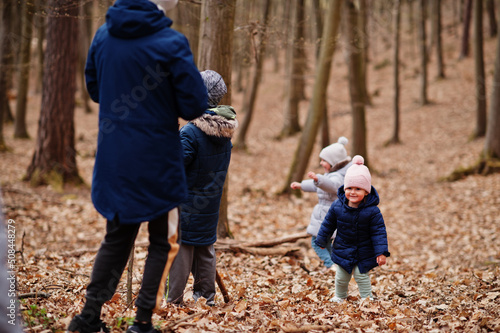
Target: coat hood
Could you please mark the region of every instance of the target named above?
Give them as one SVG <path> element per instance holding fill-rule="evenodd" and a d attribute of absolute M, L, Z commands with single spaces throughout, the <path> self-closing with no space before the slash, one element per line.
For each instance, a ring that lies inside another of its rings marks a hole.
<path fill-rule="evenodd" d="M 106 16 L 106 24 L 109 32 L 112 36 L 125 39 L 138 38 L 152 34 L 164 28 L 172 26 L 172 20 L 165 16 L 164 12 L 157 7 L 159 6 L 148 0 L 117 0 L 113 6 L 108 9 Z"/>
<path fill-rule="evenodd" d="M 216 143 L 223 144 L 227 141 L 231 139 L 235 131 L 238 126 L 238 122 L 235 118 L 229 119 L 210 110 L 207 110 L 203 115 L 196 119 L 191 122 L 202 131 L 207 134 L 210 140 Z M 218 108 L 219 110 L 226 107 L 228 112 L 233 108 L 229 106 L 220 106 Z"/>
<path fill-rule="evenodd" d="M 371 185 L 371 191 L 365 198 L 364 202 L 362 202 L 358 208 L 372 206 L 378 206 L 379 202 L 379 197 L 378 193 L 375 188 Z M 344 186 L 343 184 L 338 190 L 337 196 L 344 206 L 350 208 L 352 208 L 348 206 L 348 201 L 345 195 Z"/>

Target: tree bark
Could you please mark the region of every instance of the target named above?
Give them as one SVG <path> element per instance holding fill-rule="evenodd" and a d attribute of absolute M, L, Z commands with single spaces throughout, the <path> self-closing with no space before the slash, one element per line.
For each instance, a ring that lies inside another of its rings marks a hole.
<path fill-rule="evenodd" d="M 393 133 L 391 138 L 386 144 L 396 144 L 400 143 L 399 135 L 400 129 L 400 94 L 399 71 L 399 60 L 400 38 L 401 5 L 401 0 L 395 0 L 393 10 L 394 29 L 393 34 L 394 39 L 393 44 L 393 62 L 394 74 L 393 72 L 394 91 L 393 108 L 394 118 Z"/>
<path fill-rule="evenodd" d="M 185 35 L 188 40 L 196 63 L 198 63 L 200 30 L 201 20 L 200 21 L 201 7 L 200 2 L 190 1 L 179 1 L 178 5 L 172 11 L 174 17 L 172 17 L 173 21 L 173 28 Z"/>
<path fill-rule="evenodd" d="M 236 9 L 235 20 L 234 42 L 233 57 L 233 71 L 236 77 L 234 81 L 234 90 L 238 92 L 242 92 L 245 86 L 244 82 L 247 81 L 249 69 L 251 65 L 250 33 L 248 28 L 249 22 L 250 6 L 252 1 L 242 1 Z"/>
<path fill-rule="evenodd" d="M 342 0 L 330 0 L 329 7 L 325 23 L 319 58 L 315 73 L 315 78 L 312 97 L 306 123 L 302 134 L 297 146 L 291 166 L 283 188 L 281 193 L 290 193 L 291 191 L 289 184 L 293 181 L 297 181 L 301 180 L 308 165 L 320 124 L 323 119 L 323 114 L 326 103 L 326 94 L 330 75 L 330 71 L 334 52 L 337 40 L 338 29 L 340 21 L 342 4 Z"/>
<path fill-rule="evenodd" d="M 495 8 L 495 4 L 494 0 L 487 0 L 486 3 L 487 10 L 489 19 L 490 35 L 492 38 L 496 36 L 498 31 L 498 27 L 496 17 Z"/>
<path fill-rule="evenodd" d="M 16 114 L 14 124 L 14 138 L 20 138 L 27 139 L 29 136 L 26 125 L 27 98 L 29 87 L 29 78 L 30 70 L 31 52 L 32 30 L 33 16 L 35 9 L 33 3 L 27 1 L 22 3 L 21 14 L 22 30 L 20 50 L 20 57 L 18 73 L 18 86 L 17 95 Z"/>
<path fill-rule="evenodd" d="M 443 57 L 442 42 L 442 29 L 441 0 L 434 0 L 433 4 L 434 6 L 434 10 L 435 30 L 434 34 L 435 34 L 436 47 L 437 73 L 437 78 L 445 78 L 444 65 Z"/>
<path fill-rule="evenodd" d="M 42 101 L 36 147 L 31 163 L 28 168 L 26 177 L 33 185 L 50 184 L 61 190 L 62 185 L 67 182 L 81 183 L 76 162 L 74 119 L 76 80 L 76 66 L 78 58 L 78 0 L 51 0 L 48 7 L 50 11 L 47 29 L 47 41 L 43 83 Z"/>
<path fill-rule="evenodd" d="M 287 52 L 291 52 L 291 65 L 288 71 L 288 77 L 286 87 L 286 94 L 283 127 L 280 134 L 280 138 L 290 136 L 300 131 L 299 118 L 299 103 L 304 97 L 304 69 L 306 60 L 304 51 L 304 25 L 305 15 L 304 0 L 295 0 L 295 18 L 293 21 L 293 37 Z"/>
<path fill-rule="evenodd" d="M 476 127 L 472 138 L 476 138 L 484 136 L 486 132 L 486 90 L 485 73 L 483 47 L 483 5 L 481 0 L 474 1 L 473 14 L 473 24 L 474 42 L 473 46 L 474 56 L 475 78 L 476 117 Z"/>
<path fill-rule="evenodd" d="M 421 80 L 420 89 L 420 104 L 424 105 L 428 104 L 427 91 L 427 60 L 426 41 L 425 16 L 426 0 L 419 0 L 420 9 L 419 12 L 419 33 L 420 45 L 421 69 L 420 82 Z"/>
<path fill-rule="evenodd" d="M 242 111 L 245 115 L 244 120 L 240 123 L 240 127 L 235 141 L 234 148 L 242 150 L 247 150 L 246 141 L 246 137 L 251 121 L 253 115 L 254 107 L 257 98 L 258 90 L 262 75 L 262 71 L 267 41 L 268 38 L 267 33 L 267 27 L 270 21 L 270 8 L 271 0 L 265 0 L 264 5 L 264 25 L 260 29 L 260 33 L 257 34 L 260 36 L 260 42 L 258 46 L 255 64 L 253 68 L 249 85 L 246 89 L 243 104 Z"/>
<path fill-rule="evenodd" d="M 4 118 L 8 111 L 9 106 L 7 93 L 8 89 L 8 82 L 9 70 L 13 55 L 11 42 L 8 36 L 11 30 L 11 20 L 12 0 L 1 1 L 0 5 L 2 21 L 1 22 L 2 26 L 0 30 L 1 55 L 0 72 L 0 152 L 6 151 L 7 147 L 5 143 L 3 130 Z"/>
<path fill-rule="evenodd" d="M 88 3 L 83 3 L 80 9 L 81 13 L 80 14 L 82 18 L 80 21 L 80 32 L 79 55 L 79 68 L 78 73 L 80 85 L 79 87 L 80 93 L 81 102 L 86 113 L 92 113 L 91 100 L 86 87 L 85 78 L 85 67 L 87 56 L 88 49 L 89 49 L 92 37 L 92 18 L 93 2 L 86 2 Z"/>
<path fill-rule="evenodd" d="M 203 1 L 201 9 L 201 14 L 200 41 L 198 59 L 198 67 L 202 70 L 210 69 L 216 71 L 223 77 L 227 87 L 227 93 L 219 104 L 231 105 L 232 60 L 233 38 L 236 0 L 221 0 L 217 1 Z M 223 238 L 231 235 L 227 213 L 228 203 L 227 196 L 229 180 L 229 173 L 225 180 L 219 213 L 218 232 L 218 237 Z"/>
<path fill-rule="evenodd" d="M 359 13 L 353 0 L 345 0 L 345 9 L 346 37 L 347 39 L 346 44 L 349 79 L 349 89 L 351 102 L 352 120 L 352 155 L 361 155 L 364 157 L 365 165 L 369 165 L 369 160 L 367 150 L 365 106 L 364 93 L 362 81 L 363 59 L 363 55 L 361 51 L 362 46 L 358 44 L 359 40 L 357 32 Z"/>
<path fill-rule="evenodd" d="M 463 30 L 462 35 L 461 48 L 460 52 L 459 59 L 463 59 L 469 55 L 469 38 L 470 24 L 472 13 L 472 1 L 474 0 L 464 0 L 466 1 L 464 10 L 463 15 Z"/>
<path fill-rule="evenodd" d="M 324 19 L 323 18 L 323 9 L 319 0 L 313 0 L 313 5 L 316 23 L 316 30 L 317 40 L 320 41 L 323 36 Z M 321 134 L 320 147 L 327 147 L 330 143 L 330 134 L 328 114 L 328 107 L 325 102 L 323 113 L 323 121 L 321 127 Z M 320 54 L 320 48 L 321 44 L 317 42 L 316 53 L 316 61 L 318 61 Z"/>
<path fill-rule="evenodd" d="M 492 159 L 500 159 L 500 34 L 497 34 L 497 47 L 496 52 L 494 74 L 492 86 L 491 101 L 489 109 L 485 142 L 483 157 L 487 160 Z"/>

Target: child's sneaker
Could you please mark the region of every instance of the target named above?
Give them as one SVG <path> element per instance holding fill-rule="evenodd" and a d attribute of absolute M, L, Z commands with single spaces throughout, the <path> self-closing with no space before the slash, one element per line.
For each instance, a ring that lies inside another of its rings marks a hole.
<path fill-rule="evenodd" d="M 100 319 L 97 323 L 93 324 L 88 323 L 81 315 L 78 315 L 73 318 L 68 327 L 67 332 L 70 333 L 109 333 L 109 331 L 104 322 L 103 323 Z"/>
<path fill-rule="evenodd" d="M 337 303 L 342 303 L 346 300 L 343 298 L 342 298 L 336 296 L 334 297 L 331 299 L 330 298 L 330 302 Z"/>

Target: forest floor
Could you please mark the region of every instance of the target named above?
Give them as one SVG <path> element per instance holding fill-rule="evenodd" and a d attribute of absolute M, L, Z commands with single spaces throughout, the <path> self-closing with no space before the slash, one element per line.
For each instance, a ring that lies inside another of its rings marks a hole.
<path fill-rule="evenodd" d="M 410 48 L 404 48 L 401 90 L 401 145 L 384 146 L 392 133 L 392 66 L 375 66 L 391 59 L 382 53 L 372 59 L 368 79 L 373 105 L 367 107 L 368 155 L 372 172 L 372 182 L 381 196 L 380 208 L 386 221 L 391 255 L 386 265 L 370 272 L 376 301 L 361 302 L 355 283 L 351 284 L 349 300 L 340 305 L 329 302 L 334 290 L 334 272 L 324 273 L 308 238 L 281 245 L 275 250 L 290 247 L 289 255 L 270 255 L 225 249 L 218 245 L 218 269 L 231 299 L 227 304 L 218 292 L 215 307 L 209 308 L 200 302 L 193 303 L 186 288 L 187 306 L 182 308 L 164 304 L 159 314 L 154 314 L 154 321 L 161 329 L 182 332 L 297 332 L 334 330 L 340 332 L 420 331 L 425 332 L 450 331 L 484 332 L 500 330 L 500 175 L 472 176 L 451 183 L 440 180 L 457 168 L 473 164 L 478 159 L 485 139 L 468 140 L 475 127 L 474 76 L 472 57 L 456 61 L 456 38 L 446 40 L 446 79 L 435 80 L 434 61 L 429 66 L 429 105 L 420 106 L 418 102 L 419 81 L 417 59 Z M 86 114 L 78 107 L 75 116 L 79 172 L 88 186 L 66 186 L 62 192 L 50 186 L 33 188 L 21 180 L 31 160 L 36 140 L 12 140 L 12 126 L 6 125 L 5 136 L 11 151 L 1 154 L 1 180 L 5 218 L 15 220 L 18 252 L 17 273 L 19 294 L 37 293 L 20 301 L 27 332 L 61 332 L 81 309 L 94 257 L 105 232 L 105 221 L 95 210 L 90 200 L 90 185 L 97 130 L 97 105 L 94 113 Z M 284 184 L 299 136 L 276 140 L 282 126 L 284 75 L 270 67 L 266 69 L 259 92 L 255 113 L 247 139 L 248 151 L 234 151 L 229 172 L 229 219 L 235 243 L 278 239 L 284 236 L 305 232 L 312 209 L 317 200 L 316 194 L 304 194 L 300 197 L 278 195 Z M 351 121 L 347 77 L 341 52 L 336 53 L 328 96 L 331 141 L 335 142 L 340 135 L 351 138 Z M 103 319 L 114 332 L 124 332 L 135 312 L 133 305 L 126 302 L 126 272 L 114 298 L 104 306 Z M 132 289 L 134 298 L 138 290 L 146 252 L 147 233 L 141 229 L 135 252 Z M 40 95 L 32 94 L 29 101 L 28 125 L 31 136 L 36 137 Z M 485 50 L 488 84 L 493 72 L 494 40 L 488 40 Z M 320 172 L 317 144 L 310 162 L 310 170 Z M 233 103 L 237 111 L 241 108 L 242 93 L 233 92 Z M 307 112 L 309 102 L 301 103 L 302 119 Z M 240 122 L 245 115 L 239 112 Z"/>

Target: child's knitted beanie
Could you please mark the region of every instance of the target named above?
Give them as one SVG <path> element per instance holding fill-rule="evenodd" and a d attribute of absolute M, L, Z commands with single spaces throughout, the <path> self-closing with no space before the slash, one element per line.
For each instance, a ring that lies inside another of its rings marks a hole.
<path fill-rule="evenodd" d="M 346 152 L 345 146 L 348 142 L 348 138 L 341 136 L 336 143 L 330 145 L 322 149 L 319 155 L 319 157 L 329 163 L 331 167 L 332 167 L 341 162 L 350 161 L 351 157 L 347 155 L 347 150 Z"/>
<path fill-rule="evenodd" d="M 208 103 L 210 108 L 216 107 L 227 92 L 227 88 L 222 76 L 218 73 L 212 70 L 206 70 L 201 72 L 200 73 L 202 78 L 207 89 L 208 97 Z"/>
<path fill-rule="evenodd" d="M 354 165 L 350 166 L 346 172 L 344 180 L 344 189 L 350 187 L 360 188 L 363 189 L 369 193 L 371 192 L 371 175 L 369 170 L 364 164 L 364 158 L 359 155 L 355 155 L 352 161 Z"/>

